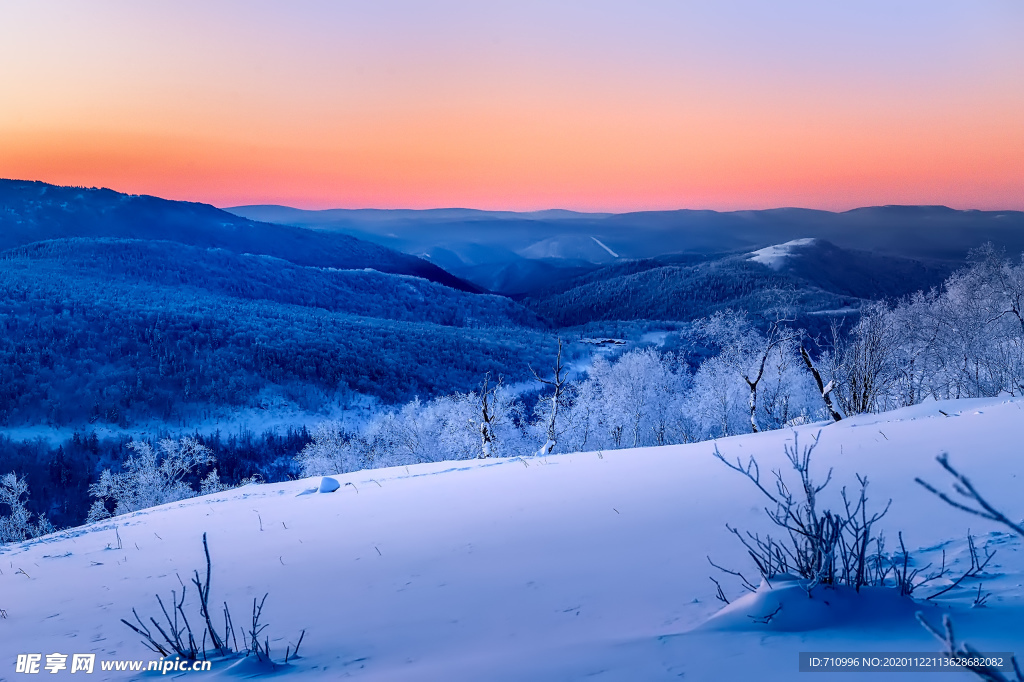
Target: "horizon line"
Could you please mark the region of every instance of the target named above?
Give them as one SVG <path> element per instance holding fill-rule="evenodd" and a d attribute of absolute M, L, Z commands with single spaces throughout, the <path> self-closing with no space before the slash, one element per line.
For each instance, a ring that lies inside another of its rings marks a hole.
<path fill-rule="evenodd" d="M 195 199 L 180 199 L 145 193 L 132 193 L 105 186 L 67 185 L 27 178 L 0 178 L 0 182 L 31 183 L 67 189 L 104 190 L 127 196 L 148 197 L 169 201 L 207 205 L 219 210 L 229 212 L 233 210 L 251 208 L 279 208 L 314 213 L 334 211 L 424 212 L 439 211 L 466 211 L 484 213 L 509 213 L 523 215 L 553 212 L 570 213 L 587 216 L 612 216 L 642 213 L 666 213 L 683 211 L 721 213 L 740 213 L 793 210 L 837 214 L 842 214 L 860 210 L 880 208 L 921 208 L 942 209 L 957 212 L 1000 213 L 1023 213 L 1024 209 L 1006 208 L 956 208 L 947 204 L 924 203 L 920 204 L 889 203 L 883 204 L 866 204 L 840 210 L 794 205 L 784 205 L 761 208 L 747 208 L 727 209 L 682 207 L 603 211 L 599 210 L 585 210 L 557 207 L 535 209 L 481 208 L 453 205 L 446 206 L 442 205 L 423 208 L 362 206 L 356 207 L 335 206 L 324 208 L 304 208 L 287 204 L 267 203 L 221 205 Z"/>

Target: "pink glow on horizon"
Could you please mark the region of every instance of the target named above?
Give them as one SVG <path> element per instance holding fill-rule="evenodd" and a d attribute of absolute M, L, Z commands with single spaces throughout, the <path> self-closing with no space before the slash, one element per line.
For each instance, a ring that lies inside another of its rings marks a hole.
<path fill-rule="evenodd" d="M 801 206 L 839 210 L 878 204 L 944 204 L 957 208 L 1024 209 L 1024 41 L 1017 40 L 1024 16 L 1020 3 L 905 3 L 862 3 L 856 11 L 807 2 L 691 4 L 668 3 L 430 3 L 381 2 L 369 7 L 345 4 L 180 3 L 160 9 L 128 2 L 89 3 L 17 2 L 0 9 L 0 60 L 19 67 L 0 72 L 0 176 L 115 189 L 227 206 L 277 203 L 306 208 L 459 206 L 521 210 L 549 208 L 608 211 L 686 208 L 732 209 Z"/>

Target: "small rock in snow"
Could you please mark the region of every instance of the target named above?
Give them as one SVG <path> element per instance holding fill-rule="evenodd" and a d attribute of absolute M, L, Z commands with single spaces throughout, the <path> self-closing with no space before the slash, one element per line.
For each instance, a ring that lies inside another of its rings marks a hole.
<path fill-rule="evenodd" d="M 336 479 L 329 477 L 323 477 L 319 487 L 319 493 L 330 493 L 340 489 L 340 484 Z"/>

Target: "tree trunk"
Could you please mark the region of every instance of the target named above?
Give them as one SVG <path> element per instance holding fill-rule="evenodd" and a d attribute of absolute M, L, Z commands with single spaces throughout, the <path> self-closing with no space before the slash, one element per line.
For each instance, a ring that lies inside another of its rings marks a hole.
<path fill-rule="evenodd" d="M 481 442 L 482 451 L 481 458 L 490 458 L 492 454 L 492 445 L 493 437 L 491 433 L 489 422 L 485 421 L 480 424 Z"/>
<path fill-rule="evenodd" d="M 480 425 L 481 445 L 481 453 L 480 458 L 490 458 L 492 454 L 492 444 L 494 441 L 494 435 L 491 427 L 495 419 L 491 402 L 493 393 L 488 390 L 489 374 L 485 377 L 481 392 L 481 404 L 482 412 Z"/>
<path fill-rule="evenodd" d="M 750 389 L 749 402 L 749 414 L 752 433 L 758 433 L 759 431 L 756 420 L 756 406 L 757 386 L 757 382 L 751 382 L 748 378 L 747 382 Z"/>
<path fill-rule="evenodd" d="M 801 344 L 800 349 L 800 353 L 805 364 L 815 381 L 820 394 L 831 417 L 837 422 L 843 418 L 834 408 L 831 398 L 831 393 L 834 387 L 833 382 L 830 381 L 827 386 L 823 384 L 822 376 L 814 366 L 806 349 Z"/>
<path fill-rule="evenodd" d="M 560 396 L 560 385 L 551 397 L 551 409 L 547 425 L 547 440 L 540 450 L 539 454 L 544 455 L 550 454 L 556 444 L 556 424 L 558 409 L 558 400 Z"/>

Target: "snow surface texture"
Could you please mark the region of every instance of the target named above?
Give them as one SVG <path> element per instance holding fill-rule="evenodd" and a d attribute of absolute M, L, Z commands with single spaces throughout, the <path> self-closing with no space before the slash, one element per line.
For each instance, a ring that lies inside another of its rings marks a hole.
<path fill-rule="evenodd" d="M 763 472 L 784 465 L 783 448 L 795 431 L 776 431 L 688 445 L 523 459 L 431 464 L 339 475 L 337 492 L 301 495 L 320 486 L 320 478 L 247 487 L 156 508 L 0 549 L 0 671 L 0 679 L 13 680 L 17 653 L 96 653 L 98 660 L 151 657 L 120 618 L 157 615 L 156 592 L 165 598 L 203 564 L 202 534 L 207 531 L 213 560 L 212 604 L 228 601 L 237 624 L 247 622 L 253 598 L 270 592 L 263 615 L 276 658 L 306 630 L 300 658 L 282 674 L 326 680 L 794 680 L 800 651 L 939 651 L 938 643 L 913 620 L 914 605 L 889 594 L 864 594 L 861 601 L 836 592 L 836 609 L 806 606 L 799 585 L 782 581 L 751 596 L 709 566 L 706 558 L 757 576 L 724 523 L 762 532 L 768 528 L 753 484 L 712 457 L 715 444 L 727 458 L 757 456 Z M 822 431 L 812 468 L 820 481 L 835 466 L 831 494 L 844 485 L 856 488 L 855 472 L 868 475 L 870 500 L 880 506 L 893 497 L 892 509 L 882 523 L 891 549 L 899 529 L 920 565 L 937 560 L 942 548 L 956 569 L 962 567 L 968 527 L 982 545 L 999 550 L 983 578 L 988 607 L 970 609 L 977 582 L 939 598 L 932 617 L 951 608 L 959 636 L 983 651 L 1024 651 L 1024 557 L 1020 541 L 988 522 L 950 508 L 913 482 L 916 475 L 945 488 L 948 482 L 933 457 L 943 452 L 1014 519 L 1023 516 L 1024 459 L 1019 454 L 1024 401 L 991 399 L 935 403 L 796 429 L 803 444 Z M 767 624 L 757 622 L 782 603 L 805 605 Z M 723 611 L 708 575 L 719 579 L 733 604 Z M 870 680 L 906 680 L 903 674 L 872 673 Z M 215 666 L 205 680 L 240 674 Z M 941 673 L 941 680 L 970 680 L 967 674 Z M 88 679 L 128 679 L 97 671 Z"/>
<path fill-rule="evenodd" d="M 789 241 L 785 243 L 771 246 L 760 249 L 751 253 L 749 260 L 763 264 L 775 270 L 780 270 L 785 264 L 787 260 L 793 253 L 793 247 L 808 246 L 814 244 L 816 240 L 813 238 L 804 238 Z"/>

